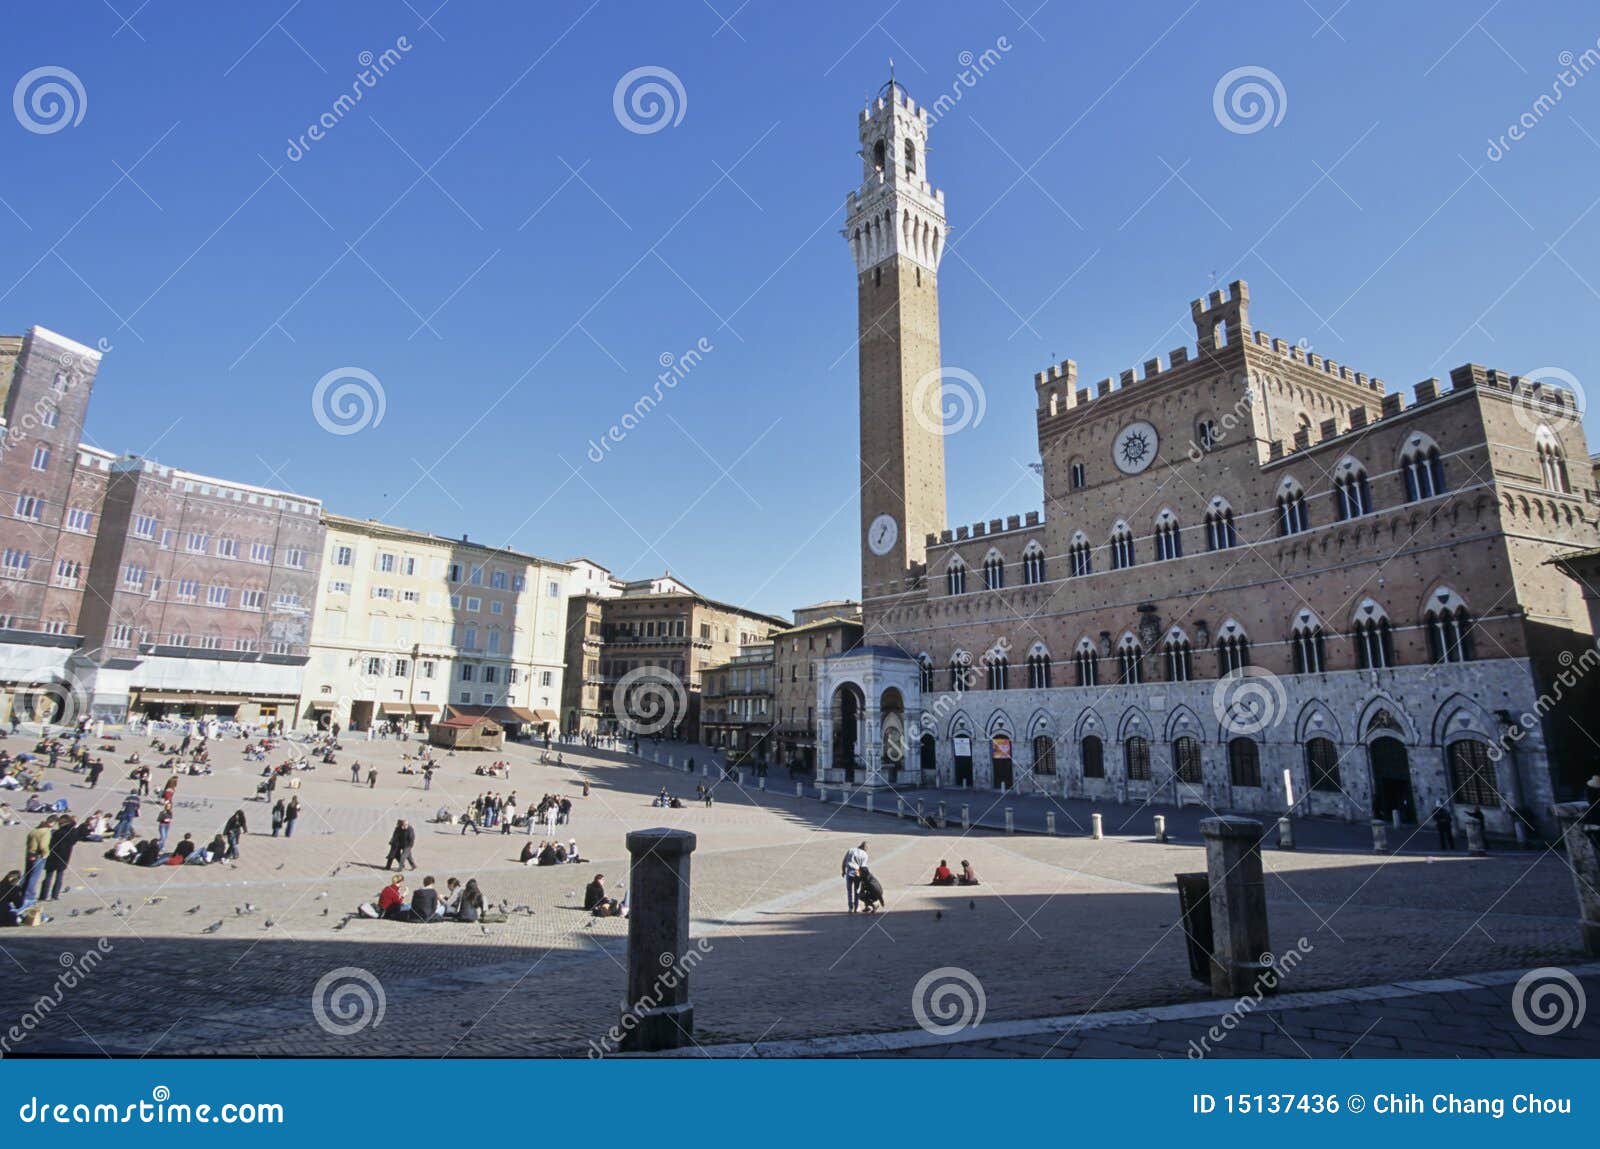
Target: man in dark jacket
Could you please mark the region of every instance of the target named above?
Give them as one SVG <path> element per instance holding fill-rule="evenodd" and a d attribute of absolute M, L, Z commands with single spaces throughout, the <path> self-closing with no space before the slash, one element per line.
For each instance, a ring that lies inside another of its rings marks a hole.
<path fill-rule="evenodd" d="M 432 922 L 437 915 L 439 907 L 438 894 L 434 884 L 434 879 L 432 875 L 424 877 L 422 887 L 413 893 L 411 901 L 411 914 L 413 919 L 420 923 Z"/>
<path fill-rule="evenodd" d="M 405 819 L 397 821 L 389 843 L 389 853 L 384 866 L 386 871 L 392 863 L 402 870 L 408 867 L 412 870 L 416 869 L 412 853 L 415 841 L 415 832 Z"/>
<path fill-rule="evenodd" d="M 43 883 L 39 895 L 40 900 L 59 900 L 65 873 L 70 863 L 72 853 L 77 843 L 83 839 L 83 828 L 77 825 L 71 816 L 62 814 L 52 832 L 49 851 L 45 859 Z"/>

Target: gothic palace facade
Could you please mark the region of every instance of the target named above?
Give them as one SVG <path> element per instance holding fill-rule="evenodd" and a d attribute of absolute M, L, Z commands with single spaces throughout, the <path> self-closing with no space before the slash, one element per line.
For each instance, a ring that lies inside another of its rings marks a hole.
<path fill-rule="evenodd" d="M 1596 544 L 1596 500 L 1580 414 L 1573 394 L 1470 364 L 1416 386 L 1412 403 L 1374 378 L 1254 329 L 1244 281 L 1191 304 L 1197 343 L 1088 386 L 1069 359 L 1034 378 L 1045 509 L 951 529 L 946 522 L 936 275 L 945 237 L 944 197 L 926 181 L 927 113 L 893 83 L 860 116 L 863 186 L 849 196 L 846 235 L 856 264 L 860 330 L 861 533 L 865 646 L 828 661 L 817 688 L 819 761 L 824 779 L 872 786 L 931 783 L 1140 802 L 1196 802 L 1222 809 L 1416 821 L 1439 807 L 1485 809 L 1491 831 L 1511 835 L 1516 812 L 1547 828 L 1549 803 L 1592 772 L 1594 744 L 1575 723 L 1597 655 L 1581 588 L 1551 560 Z"/>

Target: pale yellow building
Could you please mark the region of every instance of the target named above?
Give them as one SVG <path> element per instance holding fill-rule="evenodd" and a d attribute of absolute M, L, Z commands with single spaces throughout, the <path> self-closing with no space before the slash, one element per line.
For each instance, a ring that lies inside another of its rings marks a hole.
<path fill-rule="evenodd" d="M 490 714 L 512 735 L 554 733 L 561 693 L 570 565 L 462 539 L 458 541 L 370 521 L 327 515 L 325 546 L 312 630 L 311 651 L 297 715 L 298 724 L 360 730 L 382 725 L 419 732 L 447 713 Z"/>

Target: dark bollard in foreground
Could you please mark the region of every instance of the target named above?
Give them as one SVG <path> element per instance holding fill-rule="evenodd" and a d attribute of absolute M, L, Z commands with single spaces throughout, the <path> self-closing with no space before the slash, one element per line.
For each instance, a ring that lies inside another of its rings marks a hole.
<path fill-rule="evenodd" d="M 692 1044 L 693 1016 L 685 957 L 690 951 L 689 922 L 690 856 L 697 843 L 693 832 L 660 828 L 629 832 L 626 839 L 631 861 L 627 894 L 630 911 L 628 934 L 628 984 L 622 1017 L 622 1051 L 645 1052 L 683 1047 Z"/>
<path fill-rule="evenodd" d="M 1215 996 L 1235 997 L 1256 992 L 1270 992 L 1272 988 L 1260 976 L 1270 965 L 1271 950 L 1268 932 L 1266 894 L 1259 842 L 1264 828 L 1257 820 L 1235 817 L 1206 818 L 1199 824 L 1206 845 L 1213 938 L 1211 985 Z"/>

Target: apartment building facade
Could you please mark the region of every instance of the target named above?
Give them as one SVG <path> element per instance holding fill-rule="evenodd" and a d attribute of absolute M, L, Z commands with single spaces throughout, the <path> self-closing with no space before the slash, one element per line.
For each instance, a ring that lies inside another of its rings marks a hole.
<path fill-rule="evenodd" d="M 565 671 L 563 651 L 572 567 L 567 564 L 480 544 L 332 514 L 325 516 L 326 536 L 310 657 L 296 714 L 300 724 L 366 730 L 379 724 L 420 733 L 448 712 L 494 717 L 513 736 L 540 736 L 556 729 Z"/>

